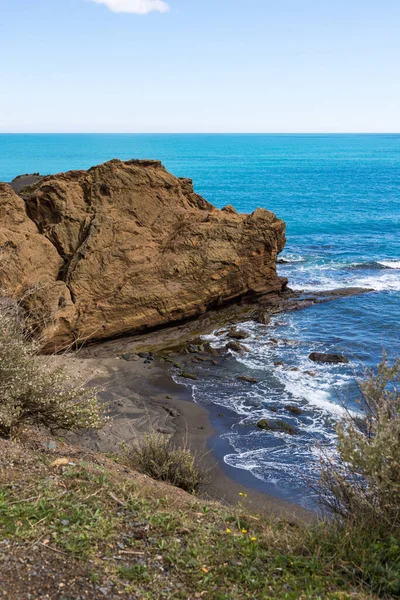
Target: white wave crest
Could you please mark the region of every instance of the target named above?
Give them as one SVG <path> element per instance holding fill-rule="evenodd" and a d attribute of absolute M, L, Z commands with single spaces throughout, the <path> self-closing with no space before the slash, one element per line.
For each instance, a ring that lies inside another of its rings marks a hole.
<path fill-rule="evenodd" d="M 290 286 L 292 289 L 300 291 L 327 291 L 337 289 L 342 289 L 354 287 L 369 289 L 379 292 L 390 291 L 400 291 L 400 274 L 392 272 L 383 272 L 384 274 L 350 278 L 345 280 L 327 277 L 318 279 L 318 281 L 306 283 L 300 282 L 293 282 Z"/>
<path fill-rule="evenodd" d="M 304 262 L 305 258 L 301 255 L 293 254 L 287 253 L 289 254 L 280 255 L 280 258 L 290 263 Z"/>
<path fill-rule="evenodd" d="M 379 264 L 391 269 L 399 269 L 400 271 L 400 260 L 389 260 L 387 261 L 378 261 Z"/>

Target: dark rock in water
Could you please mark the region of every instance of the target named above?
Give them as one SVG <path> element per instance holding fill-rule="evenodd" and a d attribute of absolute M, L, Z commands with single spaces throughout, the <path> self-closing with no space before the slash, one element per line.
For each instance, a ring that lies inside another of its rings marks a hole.
<path fill-rule="evenodd" d="M 270 338 L 269 341 L 269 343 L 276 345 L 279 343 L 277 339 L 275 338 Z"/>
<path fill-rule="evenodd" d="M 238 342 L 233 342 L 233 341 L 226 344 L 225 348 L 243 355 L 247 352 L 249 352 L 249 348 Z"/>
<path fill-rule="evenodd" d="M 261 324 L 265 325 L 269 325 L 271 320 L 270 314 L 266 311 L 259 311 L 257 315 L 256 320 Z"/>
<path fill-rule="evenodd" d="M 278 408 L 275 406 L 269 405 L 271 406 L 267 406 L 268 410 L 270 410 L 272 412 L 276 413 L 278 412 Z"/>
<path fill-rule="evenodd" d="M 296 429 L 284 421 L 280 420 L 276 421 L 272 421 L 265 419 L 261 419 L 257 424 L 258 428 L 269 431 L 282 432 L 286 433 L 290 435 L 296 435 L 297 433 Z"/>
<path fill-rule="evenodd" d="M 294 405 L 287 405 L 283 408 L 289 412 L 295 415 L 299 415 L 302 414 L 303 411 L 298 407 Z"/>
<path fill-rule="evenodd" d="M 297 367 L 292 367 L 291 366 L 290 371 L 294 372 L 298 372 L 301 370 Z"/>
<path fill-rule="evenodd" d="M 238 340 L 242 340 L 246 339 L 250 337 L 250 334 L 242 330 L 237 330 L 236 328 L 232 328 L 228 333 L 228 337 L 234 339 Z"/>
<path fill-rule="evenodd" d="M 308 371 L 304 371 L 304 374 L 311 376 L 309 377 L 314 377 L 316 376 L 316 372 L 315 371 L 311 371 L 307 370 Z"/>
<path fill-rule="evenodd" d="M 341 288 L 333 290 L 310 292 L 292 291 L 284 300 L 282 309 L 288 311 L 300 310 L 316 304 L 320 304 L 325 302 L 329 302 L 339 298 L 348 297 L 372 292 L 373 288 Z"/>
<path fill-rule="evenodd" d="M 345 364 L 349 363 L 349 359 L 343 355 L 339 354 L 330 354 L 314 352 L 309 355 L 309 359 L 315 362 L 329 363 L 334 364 L 345 363 Z"/>
<path fill-rule="evenodd" d="M 290 264 L 290 261 L 286 260 L 281 258 L 282 259 L 279 259 L 275 262 L 278 264 Z"/>
<path fill-rule="evenodd" d="M 274 364 L 275 367 L 284 366 L 284 362 L 280 361 L 275 361 Z"/>
<path fill-rule="evenodd" d="M 209 342 L 205 342 L 203 345 L 203 352 L 204 352 L 213 356 L 217 356 L 217 357 L 221 355 L 221 349 L 215 348 L 213 348 Z"/>
<path fill-rule="evenodd" d="M 238 376 L 237 379 L 244 382 L 251 383 L 253 384 L 258 383 L 258 380 L 252 377 L 248 376 Z"/>
<path fill-rule="evenodd" d="M 187 347 L 187 351 L 190 353 L 195 353 L 199 352 L 200 349 L 199 346 L 197 346 L 193 344 L 189 344 Z"/>
<path fill-rule="evenodd" d="M 187 379 L 196 380 L 200 379 L 199 378 L 198 376 L 192 373 L 186 372 L 187 371 L 183 371 L 179 373 L 180 377 Z"/>

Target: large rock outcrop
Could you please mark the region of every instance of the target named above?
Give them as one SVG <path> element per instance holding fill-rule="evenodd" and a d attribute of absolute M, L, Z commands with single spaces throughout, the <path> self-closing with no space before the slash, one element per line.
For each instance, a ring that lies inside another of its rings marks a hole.
<path fill-rule="evenodd" d="M 111 161 L 86 171 L 74 171 L 46 177 L 34 185 L 21 190 L 22 199 L 6 184 L 0 184 L 0 286 L 2 295 L 24 297 L 30 308 L 43 316 L 48 349 L 61 347 L 77 341 L 100 339 L 142 330 L 199 315 L 211 307 L 245 295 L 280 291 L 283 281 L 276 275 L 276 259 L 285 242 L 285 225 L 273 213 L 260 208 L 250 215 L 237 214 L 231 206 L 220 211 L 194 192 L 191 180 L 174 178 L 158 161 Z"/>

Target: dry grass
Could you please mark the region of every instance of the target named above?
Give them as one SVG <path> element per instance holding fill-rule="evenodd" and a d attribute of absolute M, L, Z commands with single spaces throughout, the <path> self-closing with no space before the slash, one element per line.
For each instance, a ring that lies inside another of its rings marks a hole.
<path fill-rule="evenodd" d="M 194 493 L 206 479 L 206 471 L 200 467 L 196 458 L 191 452 L 189 448 L 177 448 L 163 435 L 154 432 L 147 435 L 130 450 L 128 457 L 133 468 L 151 477 L 156 480 L 167 482 L 190 493 Z"/>
<path fill-rule="evenodd" d="M 52 430 L 61 429 L 74 431 L 84 428 L 100 428 L 105 424 L 106 420 L 95 389 L 71 381 L 65 369 L 51 361 L 39 356 L 40 344 L 26 334 L 23 320 L 16 310 L 2 307 L 0 311 L 0 437 L 18 436 L 23 428 L 30 425 L 44 426 Z"/>

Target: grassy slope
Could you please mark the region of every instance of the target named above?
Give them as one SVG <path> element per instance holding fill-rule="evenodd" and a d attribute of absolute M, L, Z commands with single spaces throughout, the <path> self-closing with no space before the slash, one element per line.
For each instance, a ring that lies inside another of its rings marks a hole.
<path fill-rule="evenodd" d="M 228 508 L 216 503 L 206 503 L 177 489 L 133 472 L 127 467 L 101 455 L 85 454 L 75 448 L 57 444 L 57 454 L 44 451 L 40 443 L 28 449 L 14 443 L 0 440 L 0 589 L 8 600 L 30 598 L 89 599 L 106 598 L 132 598 L 151 599 L 166 598 L 231 600 L 248 598 L 315 599 L 375 598 L 349 581 L 355 581 L 352 565 L 342 563 L 337 557 L 321 558 L 320 548 L 310 541 L 310 534 L 297 525 L 278 521 L 272 522 L 247 514 L 244 507 Z M 68 458 L 68 465 L 50 466 L 60 456 Z"/>

